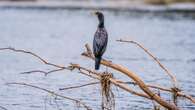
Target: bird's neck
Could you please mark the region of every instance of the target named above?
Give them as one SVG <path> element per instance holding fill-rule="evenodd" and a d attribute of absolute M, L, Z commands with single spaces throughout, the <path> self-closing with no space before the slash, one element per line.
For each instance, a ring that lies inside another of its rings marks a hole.
<path fill-rule="evenodd" d="M 100 28 L 104 28 L 104 21 L 100 21 L 98 27 Z"/>

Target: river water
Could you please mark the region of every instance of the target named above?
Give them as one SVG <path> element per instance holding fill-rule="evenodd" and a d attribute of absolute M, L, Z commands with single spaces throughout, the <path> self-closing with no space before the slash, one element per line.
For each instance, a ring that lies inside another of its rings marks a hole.
<path fill-rule="evenodd" d="M 105 11 L 105 25 L 109 35 L 109 41 L 107 50 L 103 57 L 116 63 L 126 66 L 132 71 L 136 73 L 146 82 L 152 84 L 159 84 L 167 87 L 171 87 L 170 79 L 158 65 L 146 54 L 143 51 L 132 44 L 125 44 L 116 42 L 116 40 L 122 38 L 137 41 L 145 46 L 151 52 L 175 75 L 179 82 L 180 88 L 187 93 L 195 96 L 195 29 L 195 20 L 190 17 L 186 17 L 182 15 L 175 14 L 170 16 L 170 14 L 161 16 L 154 14 L 142 14 L 127 12 L 113 12 Z M 83 66 L 89 68 L 94 68 L 94 62 L 85 58 L 80 55 L 84 50 L 85 43 L 92 45 L 93 35 L 97 26 L 97 18 L 91 15 L 90 16 L 90 11 L 82 10 L 61 10 L 11 9 L 0 9 L 0 47 L 13 47 L 17 49 L 23 49 L 31 51 L 41 56 L 49 61 L 57 64 L 66 65 L 70 63 L 78 63 Z M 101 107 L 100 85 L 93 85 L 86 87 L 64 91 L 58 91 L 59 88 L 83 84 L 96 81 L 75 71 L 72 72 L 66 71 L 57 72 L 46 76 L 40 73 L 28 74 L 19 74 L 22 72 L 32 70 L 51 70 L 52 68 L 43 64 L 36 59 L 29 55 L 18 53 L 14 53 L 10 51 L 0 51 L 0 87 L 0 105 L 10 110 L 73 110 L 77 109 L 77 106 L 69 100 L 60 99 L 56 99 L 50 94 L 29 87 L 8 85 L 4 84 L 11 82 L 23 82 L 56 91 L 61 94 L 77 99 L 80 99 L 95 110 L 99 110 Z M 148 110 L 153 109 L 152 102 L 146 99 L 135 96 L 115 87 L 113 87 L 116 103 L 116 110 Z M 180 100 L 178 103 L 179 107 L 185 110 L 191 110 L 195 109 L 195 106 L 186 100 Z M 115 77 L 127 81 L 131 80 L 115 71 L 108 69 L 109 71 L 113 72 Z M 171 96 L 166 94 L 161 94 L 166 100 L 170 100 Z M 108 70 L 102 66 L 100 71 Z M 138 88 L 131 86 L 133 89 L 138 90 Z"/>

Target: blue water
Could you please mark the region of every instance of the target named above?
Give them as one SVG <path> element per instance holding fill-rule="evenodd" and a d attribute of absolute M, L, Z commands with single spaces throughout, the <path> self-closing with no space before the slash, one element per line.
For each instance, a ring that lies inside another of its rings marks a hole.
<path fill-rule="evenodd" d="M 116 40 L 121 38 L 138 41 L 156 56 L 160 59 L 160 60 L 176 77 L 182 90 L 191 95 L 195 95 L 195 70 L 194 66 L 195 62 L 195 21 L 187 17 L 179 15 L 174 15 L 158 16 L 150 14 L 148 15 L 137 14 L 129 12 L 119 12 L 117 13 L 105 11 L 105 25 L 109 35 L 109 41 L 107 50 L 103 57 L 116 63 L 123 65 L 127 67 L 138 75 L 146 82 L 152 84 L 159 84 L 167 87 L 171 87 L 170 79 L 158 65 L 146 54 L 143 51 L 132 44 L 124 44 L 116 42 Z M 85 43 L 92 45 L 93 35 L 97 26 L 97 18 L 90 15 L 90 11 L 52 10 L 34 10 L 0 9 L 0 47 L 13 47 L 19 49 L 23 49 L 31 51 L 54 63 L 64 65 L 69 65 L 69 63 L 77 63 L 85 67 L 94 68 L 94 62 L 85 58 L 80 55 L 84 50 Z M 96 85 L 65 91 L 58 91 L 59 88 L 70 86 L 83 84 L 96 81 L 75 71 L 63 71 L 50 74 L 45 77 L 42 73 L 28 74 L 20 74 L 21 72 L 40 69 L 41 70 L 50 70 L 52 68 L 43 64 L 36 59 L 29 55 L 10 52 L 12 51 L 0 51 L 0 87 L 0 105 L 10 110 L 74 110 L 77 108 L 75 104 L 68 100 L 60 99 L 55 100 L 55 98 L 50 94 L 29 87 L 19 86 L 9 86 L 4 83 L 11 82 L 23 82 L 35 85 L 56 91 L 61 94 L 81 100 L 89 105 L 95 110 L 101 109 L 101 103 L 100 86 Z M 128 93 L 118 88 L 113 87 L 116 103 L 116 110 L 145 110 L 152 109 L 152 102 L 148 100 Z M 180 100 L 178 106 L 185 110 L 193 110 L 195 107 L 192 103 L 186 100 Z M 109 69 L 107 70 L 113 72 L 115 77 L 124 80 L 129 81 L 129 79 L 115 71 Z M 161 94 L 166 100 L 170 100 L 170 96 L 166 94 Z M 101 66 L 101 71 L 106 71 L 105 67 Z M 137 87 L 130 86 L 136 90 L 140 90 Z"/>

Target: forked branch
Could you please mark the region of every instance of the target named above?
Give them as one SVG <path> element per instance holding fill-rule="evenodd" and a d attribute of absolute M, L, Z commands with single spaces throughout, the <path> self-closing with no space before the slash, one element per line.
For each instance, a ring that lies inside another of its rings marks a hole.
<path fill-rule="evenodd" d="M 168 109 L 173 110 L 179 110 L 175 104 L 166 102 L 166 101 L 156 94 L 150 90 L 148 86 L 133 72 L 126 68 L 120 65 L 116 64 L 113 63 L 106 60 L 101 60 L 101 64 L 102 64 L 113 69 L 118 71 L 126 75 L 137 83 L 140 88 L 141 89 L 152 99 L 154 100 L 161 105 Z M 82 53 L 82 55 L 86 57 L 94 60 L 94 56 L 90 54 L 93 52 L 87 52 L 89 51 Z M 90 48 L 87 44 L 86 46 L 87 50 L 92 50 L 88 48 Z"/>
<path fill-rule="evenodd" d="M 150 88 L 154 88 L 162 91 L 175 92 L 175 89 L 169 89 L 159 86 L 146 84 L 134 73 L 130 71 L 126 68 L 120 65 L 112 63 L 112 62 L 106 60 L 102 60 L 102 64 L 109 67 L 121 72 L 126 75 L 132 79 L 133 79 L 133 83 L 132 81 L 131 84 L 138 85 L 144 92 L 145 93 L 140 93 L 133 90 L 127 85 L 127 83 L 113 78 L 109 78 L 110 82 L 115 85 L 124 90 L 135 95 L 139 96 L 152 100 L 154 100 L 166 108 L 173 110 L 177 110 L 178 109 L 175 105 L 171 103 L 171 104 L 165 101 L 159 96 L 152 91 L 151 92 Z M 11 51 L 23 53 L 32 55 L 32 56 L 37 58 L 43 63 L 54 67 L 57 68 L 49 71 L 35 70 L 33 70 L 28 72 L 24 72 L 25 74 L 36 73 L 36 72 L 43 73 L 46 75 L 50 73 L 53 73 L 58 71 L 67 70 L 72 70 L 77 69 L 79 72 L 80 73 L 95 79 L 101 80 L 101 74 L 89 69 L 82 67 L 78 64 L 69 64 L 71 65 L 67 67 L 56 64 L 51 63 L 34 53 L 25 50 L 21 50 L 12 48 L 0 48 L 0 50 L 11 50 Z M 86 47 L 87 51 L 82 54 L 84 56 L 89 58 L 94 59 L 94 57 L 90 48 L 89 45 L 86 45 Z M 192 97 L 188 95 L 187 95 L 180 91 L 176 91 L 176 94 L 181 97 L 185 97 L 186 98 L 194 103 L 195 103 L 195 99 Z M 64 88 L 67 89 L 71 89 L 79 87 L 79 86 L 75 86 L 75 87 Z M 89 85 L 87 84 L 85 85 L 80 85 L 80 88 L 81 87 Z M 50 91 L 51 94 L 54 91 Z M 94 83 L 95 85 L 95 82 Z"/>
<path fill-rule="evenodd" d="M 178 85 L 176 77 L 160 62 L 157 57 L 156 57 L 150 52 L 149 51 L 149 50 L 144 47 L 144 46 L 137 42 L 132 40 L 126 40 L 120 39 L 116 41 L 121 42 L 131 43 L 134 44 L 145 51 L 159 66 L 168 74 L 168 77 L 169 75 L 172 80 L 174 87 L 177 87 Z"/>
<path fill-rule="evenodd" d="M 135 95 L 143 97 L 149 99 L 151 99 L 149 96 L 143 93 L 140 93 L 135 91 L 128 87 L 129 86 L 124 83 L 121 83 L 122 81 L 114 79 L 115 78 L 109 78 L 110 82 L 117 86 L 118 87 L 126 91 Z M 101 74 L 86 68 L 79 66 L 81 65 L 76 64 L 72 64 L 72 66 L 75 70 L 76 69 L 81 73 L 96 79 L 101 80 Z"/>

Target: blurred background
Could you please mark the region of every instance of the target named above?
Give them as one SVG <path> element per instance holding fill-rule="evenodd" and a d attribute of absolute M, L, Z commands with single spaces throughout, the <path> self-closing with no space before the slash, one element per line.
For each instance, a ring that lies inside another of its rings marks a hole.
<path fill-rule="evenodd" d="M 181 2 L 179 3 L 184 2 L 195 2 L 194 0 L 0 0 L 3 1 L 85 1 L 89 2 L 94 1 L 98 1 L 99 2 L 100 1 L 105 2 L 106 1 L 121 2 L 125 1 L 132 2 L 143 2 L 157 4 L 165 4 L 172 3 L 176 3 Z"/>
<path fill-rule="evenodd" d="M 101 10 L 105 15 L 105 26 L 109 35 L 109 40 L 107 50 L 103 57 L 116 63 L 124 65 L 139 75 L 146 83 L 157 84 L 171 88 L 171 83 L 169 78 L 159 66 L 146 54 L 134 45 L 130 44 L 122 44 L 115 41 L 120 38 L 137 41 L 142 44 L 151 52 L 175 75 L 179 82 L 180 87 L 188 94 L 195 96 L 195 32 L 195 0 L 0 0 L 0 48 L 5 47 L 13 47 L 17 49 L 23 49 L 31 51 L 54 63 L 64 65 L 69 65 L 69 63 L 78 63 L 87 68 L 94 68 L 94 62 L 85 58 L 80 55 L 84 50 L 85 43 L 92 45 L 93 36 L 97 28 L 98 21 L 96 17 L 89 14 L 94 10 Z M 67 100 L 54 98 L 49 94 L 31 88 L 20 86 L 9 86 L 4 84 L 10 82 L 23 82 L 35 85 L 56 91 L 61 94 L 81 100 L 89 105 L 95 110 L 101 110 L 101 97 L 99 85 L 93 85 L 77 89 L 62 91 L 58 91 L 59 88 L 93 82 L 95 80 L 80 74 L 76 71 L 61 71 L 45 76 L 41 73 L 31 74 L 20 74 L 21 72 L 40 69 L 39 70 L 51 71 L 52 68 L 41 63 L 37 59 L 25 54 L 14 53 L 9 51 L 0 51 L 0 105 L 10 110 L 74 110 L 78 107 L 73 103 Z M 153 109 L 152 102 L 146 99 L 135 96 L 113 86 L 113 91 L 115 94 L 116 106 L 116 110 L 149 110 Z M 180 100 L 177 105 L 183 110 L 194 110 L 195 106 L 190 102 L 186 100 Z M 126 81 L 130 80 L 124 76 L 119 74 L 115 71 L 108 69 L 108 71 L 113 72 L 115 77 Z M 168 101 L 172 98 L 169 94 L 163 93 L 162 96 Z M 102 66 L 100 71 L 105 71 L 106 67 Z M 132 86 L 133 89 L 140 91 L 137 87 Z"/>

